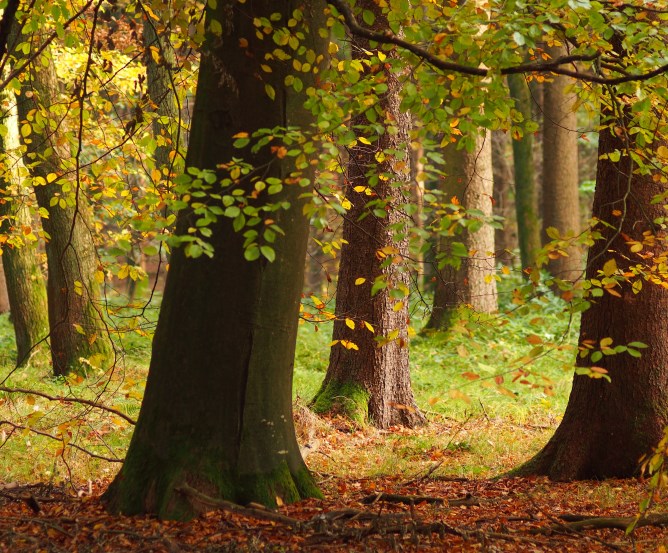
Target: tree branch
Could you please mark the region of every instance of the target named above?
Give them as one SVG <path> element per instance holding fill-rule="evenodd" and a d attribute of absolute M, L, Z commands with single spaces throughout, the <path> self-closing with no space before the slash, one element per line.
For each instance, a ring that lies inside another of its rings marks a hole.
<path fill-rule="evenodd" d="M 410 52 L 438 69 L 467 75 L 485 77 L 495 73 L 492 70 L 480 67 L 473 67 L 448 61 L 430 52 L 425 48 L 405 40 L 397 36 L 389 30 L 381 32 L 374 31 L 359 24 L 346 0 L 327 0 L 328 4 L 334 7 L 341 15 L 350 32 L 359 37 L 382 44 L 392 44 Z M 524 64 L 502 68 L 498 72 L 502 75 L 506 75 L 522 73 L 552 73 L 571 77 L 584 82 L 611 85 L 615 85 L 630 82 L 649 80 L 668 71 L 668 64 L 663 65 L 651 71 L 634 75 L 626 75 L 619 77 L 606 77 L 592 73 L 578 71 L 562 67 L 578 61 L 593 61 L 600 57 L 601 53 L 563 56 L 547 62 L 540 62 Z"/>
<path fill-rule="evenodd" d="M 122 412 L 118 410 L 93 401 L 80 398 L 57 396 L 52 396 L 45 393 L 29 389 L 15 388 L 0 386 L 0 392 L 13 393 L 17 393 L 33 395 L 52 401 L 76 403 L 90 406 L 91 407 L 114 414 L 124 419 L 130 424 L 134 426 L 136 421 Z"/>

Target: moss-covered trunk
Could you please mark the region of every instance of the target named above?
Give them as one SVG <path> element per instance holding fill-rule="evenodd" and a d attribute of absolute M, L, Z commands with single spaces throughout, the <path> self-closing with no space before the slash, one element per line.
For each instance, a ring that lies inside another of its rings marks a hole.
<path fill-rule="evenodd" d="M 600 297 L 591 299 L 593 305 L 581 316 L 580 347 L 592 350 L 587 357 L 577 359 L 580 367 L 597 366 L 607 370 L 612 382 L 576 374 L 564 418 L 552 438 L 542 451 L 518 472 L 542 474 L 558 480 L 627 477 L 637 473 L 639 458 L 659 442 L 668 421 L 668 335 L 668 291 L 650 274 L 649 278 L 637 277 L 637 282 L 644 284 L 640 293 L 635 293 L 631 283 L 622 281 Z M 652 198 L 665 192 L 665 186 L 651 174 L 642 174 L 626 153 L 628 147 L 633 151 L 633 136 L 626 134 L 627 125 L 612 124 L 601 131 L 599 141 L 599 159 L 593 210 L 594 217 L 610 225 L 598 224 L 596 229 L 602 236 L 589 251 L 586 277 L 593 279 L 629 274 L 632 266 L 646 267 L 649 260 L 665 252 L 666 233 L 652 222 L 665 216 L 664 203 L 652 204 Z M 639 360 L 626 353 L 607 354 L 592 363 L 591 354 L 605 346 L 625 345 L 635 341 L 647 344 Z M 619 163 L 606 159 L 608 153 L 623 151 Z M 635 240 L 644 246 L 636 253 L 631 249 Z"/>
<path fill-rule="evenodd" d="M 516 209 L 521 263 L 523 268 L 532 267 L 535 262 L 535 256 L 541 245 L 539 217 L 538 193 L 535 175 L 533 156 L 533 134 L 525 133 L 523 137 L 513 141 L 514 176 L 515 186 L 515 205 Z M 515 102 L 516 109 L 522 113 L 525 121 L 531 120 L 532 116 L 530 91 L 524 76 L 519 74 L 508 76 L 508 83 L 511 95 Z"/>
<path fill-rule="evenodd" d="M 543 122 L 543 192 L 542 199 L 543 229 L 555 228 L 565 241 L 562 247 L 552 252 L 548 267 L 552 275 L 560 279 L 574 281 L 581 277 L 584 269 L 582 249 L 573 242 L 580 232 L 580 219 L 578 177 L 577 115 L 574 110 L 575 94 L 567 89 L 574 83 L 572 79 L 562 76 L 554 76 L 550 82 L 544 83 Z M 567 53 L 562 46 L 549 49 L 551 57 L 556 58 Z M 551 240 L 544 231 L 544 240 Z"/>
<path fill-rule="evenodd" d="M 401 424 L 412 427 L 424 423 L 424 418 L 416 406 L 410 382 L 407 326 L 409 317 L 408 312 L 409 274 L 404 264 L 408 253 L 408 237 L 397 239 L 409 221 L 398 207 L 410 193 L 408 139 L 410 116 L 400 110 L 401 77 L 385 67 L 370 77 L 387 85 L 387 91 L 378 99 L 379 117 L 385 117 L 383 131 L 367 145 L 360 143 L 350 149 L 346 168 L 345 195 L 351 205 L 343 220 L 343 237 L 336 298 L 336 313 L 329 364 L 325 379 L 313 402 L 316 412 L 338 412 L 362 423 L 370 422 L 380 428 Z M 352 48 L 353 56 L 362 60 L 371 57 L 369 42 L 355 37 Z M 375 26 L 380 29 L 385 28 L 386 20 L 380 9 L 373 1 L 366 0 L 360 4 L 375 13 Z M 369 143 L 370 125 L 364 116 L 358 115 L 352 123 Z M 387 285 L 373 296 L 371 290 L 378 278 Z M 389 151 L 401 152 L 380 160 L 377 154 Z"/>
<path fill-rule="evenodd" d="M 46 287 L 40 264 L 40 256 L 37 245 L 37 232 L 33 227 L 34 221 L 29 207 L 34 201 L 21 184 L 21 170 L 24 170 L 18 150 L 19 143 L 18 128 L 15 110 L 9 110 L 3 122 L 5 132 L 0 138 L 1 166 L 0 187 L 4 192 L 0 198 L 0 231 L 8 237 L 2 248 L 2 260 L 7 288 L 7 293 L 15 335 L 17 352 L 16 365 L 21 366 L 30 361 L 46 362 L 46 339 L 49 333 L 47 298 Z"/>
<path fill-rule="evenodd" d="M 123 467 L 104 497 L 110 511 L 126 513 L 155 513 L 164 518 L 187 519 L 205 507 L 174 491 L 184 482 L 203 493 L 241 503 L 256 501 L 270 506 L 320 494 L 300 455 L 292 420 L 292 373 L 308 226 L 299 197 L 306 190 L 288 182 L 281 193 L 270 196 L 259 194 L 256 205 L 290 202 L 292 208 L 268 214 L 286 234 L 273 244 L 277 259 L 271 263 L 262 258 L 251 262 L 244 260 L 244 235 L 234 231 L 231 220 L 223 217 L 211 226 L 210 242 L 215 248 L 214 257 L 187 258 L 182 249 L 176 249 L 172 256 L 157 329 L 145 395 L 138 421 Z M 246 4 L 224 0 L 207 10 L 207 20 L 222 22 L 222 40 L 210 35 L 203 49 L 187 162 L 187 166 L 218 170 L 222 178 L 225 174 L 220 165 L 240 156 L 262 170 L 262 178 L 288 178 L 289 162 L 275 155 L 281 144 L 276 139 L 255 153 L 233 148 L 234 134 L 309 122 L 300 109 L 302 98 L 284 87 L 285 65 L 276 63 L 271 74 L 259 69 L 265 53 L 276 48 L 270 37 L 259 41 L 252 19 L 279 13 L 282 26 L 301 3 L 264 0 Z M 185 210 L 178 215 L 177 232 L 184 235 L 194 223 L 192 213 Z M 304 11 L 305 21 L 310 21 L 321 3 L 311 3 Z M 312 49 L 317 38 L 306 32 L 305 46 Z M 265 85 L 272 85 L 277 97 L 273 101 L 265 93 Z M 250 192 L 254 184 L 250 178 L 238 183 Z"/>
<path fill-rule="evenodd" d="M 479 312 L 488 313 L 496 311 L 498 307 L 496 282 L 494 278 L 495 268 L 495 256 L 494 229 L 483 221 L 479 229 L 472 232 L 465 228 L 460 235 L 439 238 L 439 253 L 451 257 L 451 245 L 453 241 L 463 243 L 469 255 L 460 258 L 458 267 L 448 264 L 439 269 L 431 316 L 427 328 L 444 328 L 448 326 L 452 315 L 458 307 L 468 306 Z M 464 209 L 477 210 L 489 218 L 492 214 L 493 183 L 491 133 L 484 130 L 479 136 L 475 137 L 473 151 L 457 150 L 454 144 L 445 148 L 444 154 L 447 177 L 440 186 L 447 198 L 456 197 Z"/>
<path fill-rule="evenodd" d="M 48 312 L 50 328 L 50 342 L 54 374 L 63 375 L 73 371 L 84 374 L 90 365 L 98 366 L 109 360 L 113 350 L 105 322 L 100 283 L 95 276 L 98 269 L 98 257 L 91 233 L 93 228 L 90 209 L 71 157 L 67 139 L 62 133 L 62 121 L 69 102 L 62 102 L 53 58 L 48 47 L 30 63 L 30 69 L 22 74 L 21 94 L 17 96 L 17 109 L 25 148 L 24 161 L 31 177 L 39 207 L 49 212 L 47 217 L 42 217 L 42 226 L 46 234 Z M 26 59 L 22 49 L 16 44 L 27 41 L 27 37 L 13 34 L 15 54 Z"/>

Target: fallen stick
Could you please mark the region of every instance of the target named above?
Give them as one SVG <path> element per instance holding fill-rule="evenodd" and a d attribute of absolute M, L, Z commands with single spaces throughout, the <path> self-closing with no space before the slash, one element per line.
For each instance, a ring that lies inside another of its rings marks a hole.
<path fill-rule="evenodd" d="M 299 528 L 303 524 L 299 520 L 265 509 L 254 507 L 245 507 L 226 500 L 215 498 L 202 493 L 187 484 L 175 488 L 176 492 L 180 493 L 207 505 L 220 508 L 227 511 L 258 519 L 267 520 L 284 524 L 292 528 Z"/>
<path fill-rule="evenodd" d="M 558 516 L 566 523 L 559 525 L 560 529 L 566 529 L 575 531 L 587 529 L 599 529 L 606 528 L 626 530 L 630 525 L 636 521 L 636 517 L 604 517 L 584 515 L 570 515 L 567 514 Z M 668 526 L 668 513 L 658 513 L 645 516 L 640 518 L 634 527 L 653 526 L 661 527 Z"/>
<path fill-rule="evenodd" d="M 462 498 L 452 499 L 428 496 L 404 495 L 385 493 L 380 492 L 365 496 L 359 501 L 363 504 L 369 505 L 381 501 L 393 503 L 399 503 L 413 505 L 422 503 L 439 504 L 444 504 L 450 506 L 462 506 L 479 505 L 480 501 L 479 499 L 469 494 Z"/>

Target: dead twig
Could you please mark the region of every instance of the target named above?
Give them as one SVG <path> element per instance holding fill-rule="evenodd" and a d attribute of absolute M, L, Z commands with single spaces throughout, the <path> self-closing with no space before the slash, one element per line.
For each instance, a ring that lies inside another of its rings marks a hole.
<path fill-rule="evenodd" d="M 429 496 L 405 495 L 383 493 L 381 492 L 368 495 L 362 498 L 360 502 L 366 505 L 371 505 L 381 501 L 393 503 L 398 503 L 412 505 L 423 503 L 438 504 L 443 504 L 449 506 L 471 506 L 480 504 L 480 499 L 468 494 L 462 498 L 451 499 Z"/>

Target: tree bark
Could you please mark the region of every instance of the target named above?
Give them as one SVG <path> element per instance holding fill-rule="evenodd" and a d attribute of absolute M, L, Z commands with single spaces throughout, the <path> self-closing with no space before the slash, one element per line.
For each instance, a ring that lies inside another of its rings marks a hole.
<path fill-rule="evenodd" d="M 410 223 L 398 207 L 410 193 L 410 157 L 408 152 L 410 115 L 400 110 L 401 77 L 387 68 L 375 75 L 387 85 L 388 91 L 378 100 L 386 116 L 384 131 L 368 145 L 360 143 L 350 149 L 346 170 L 345 195 L 351 206 L 344 218 L 342 247 L 337 288 L 333 342 L 328 369 L 323 383 L 313 402 L 315 412 L 337 412 L 363 424 L 369 422 L 380 429 L 399 424 L 411 427 L 424 423 L 424 418 L 416 406 L 410 382 L 408 338 L 408 309 L 409 273 L 402 265 L 408 255 L 408 237 L 396 238 Z M 375 27 L 384 29 L 387 22 L 380 8 L 372 0 L 364 0 L 359 6 L 375 13 Z M 355 37 L 352 41 L 353 58 L 366 59 L 371 48 L 367 41 Z M 357 136 L 364 136 L 370 124 L 364 115 L 358 115 L 350 127 L 360 129 Z M 379 161 L 376 155 L 389 149 L 402 153 Z M 378 278 L 387 286 L 374 295 L 371 290 Z M 390 176 L 387 180 L 377 178 L 382 174 Z M 355 280 L 362 278 L 364 282 L 358 285 Z"/>
<path fill-rule="evenodd" d="M 518 247 L 517 230 L 517 222 L 515 210 L 513 170 L 508 158 L 512 153 L 509 134 L 501 131 L 492 131 L 492 161 L 494 197 L 494 203 L 493 212 L 503 218 L 503 227 L 495 230 L 495 245 L 497 262 L 513 266 L 514 252 Z"/>
<path fill-rule="evenodd" d="M 431 317 L 428 323 L 428 328 L 445 328 L 450 324 L 451 318 L 458 307 L 467 306 L 480 313 L 492 313 L 498 309 L 496 281 L 494 277 L 495 267 L 494 229 L 488 224 L 482 224 L 481 228 L 473 232 L 464 229 L 461 235 L 440 238 L 439 250 L 446 254 L 450 249 L 450 244 L 455 241 L 463 243 L 468 253 L 467 257 L 461 258 L 459 267 L 448 264 L 439 270 Z M 491 132 L 485 130 L 476 139 L 473 151 L 457 150 L 454 145 L 447 146 L 444 153 L 448 177 L 443 183 L 443 190 L 447 197 L 456 197 L 464 209 L 475 209 L 481 211 L 486 218 L 492 215 L 493 180 L 492 165 L 492 143 Z"/>
<path fill-rule="evenodd" d="M 513 148 L 515 191 L 515 203 L 516 209 L 521 263 L 523 268 L 533 267 L 535 263 L 535 256 L 541 245 L 538 207 L 538 195 L 533 160 L 533 135 L 526 132 L 522 138 L 513 140 Z M 525 121 L 531 120 L 532 114 L 529 88 L 523 75 L 509 75 L 508 82 L 510 93 L 515 102 L 516 107 L 522 114 Z"/>
<path fill-rule="evenodd" d="M 551 253 L 548 268 L 552 275 L 563 280 L 574 281 L 582 276 L 583 269 L 582 250 L 571 242 L 580 233 L 580 212 L 579 205 L 578 172 L 577 116 L 573 108 L 575 97 L 567 88 L 573 83 L 572 79 L 562 76 L 554 76 L 551 82 L 544 83 L 543 170 L 543 218 L 544 240 L 550 241 L 544 229 L 553 228 L 558 231 L 560 238 L 571 240 Z M 547 50 L 553 59 L 566 54 L 564 47 L 555 47 Z"/>
<path fill-rule="evenodd" d="M 46 48 L 31 65 L 17 97 L 17 109 L 25 147 L 24 162 L 30 174 L 39 206 L 48 211 L 49 216 L 41 221 L 47 237 L 46 246 L 48 269 L 47 293 L 53 370 L 56 375 L 65 375 L 72 371 L 85 374 L 90 365 L 99 366 L 109 361 L 113 350 L 106 325 L 99 281 L 95 277 L 98 266 L 97 254 L 91 233 L 92 228 L 90 207 L 80 185 L 74 178 L 67 139 L 59 131 L 61 123 L 58 117 L 65 105 L 59 102 L 59 85 L 50 49 Z M 15 54 L 20 57 L 24 55 L 15 47 Z M 16 42 L 22 42 L 24 38 L 19 36 Z"/>
<path fill-rule="evenodd" d="M 305 125 L 311 120 L 302 111 L 303 97 L 285 87 L 286 64 L 274 64 L 272 73 L 263 72 L 259 66 L 276 46 L 269 36 L 258 40 L 253 20 L 280 12 L 282 26 L 302 4 L 290 1 L 257 0 L 248 5 L 229 0 L 207 5 L 206 20 L 220 22 L 224 31 L 220 39 L 208 31 L 202 55 L 186 166 L 215 170 L 222 179 L 226 174 L 221 165 L 238 156 L 260 169 L 262 179 L 273 177 L 284 180 L 283 192 L 270 196 L 259 194 L 255 206 L 289 202 L 290 209 L 272 211 L 270 215 L 287 235 L 274 243 L 275 261 L 244 259 L 244 236 L 234 230 L 231 219 L 221 217 L 211 226 L 210 242 L 216 249 L 213 257 L 188 258 L 180 247 L 173 252 L 156 333 L 144 401 L 123 467 L 103 498 L 111 511 L 129 514 L 154 513 L 163 518 L 188 519 L 205 507 L 174 491 L 185 483 L 208 496 L 244 503 L 254 501 L 270 506 L 320 494 L 299 453 L 292 418 L 292 373 L 308 226 L 303 210 L 305 188 L 285 182 L 295 165 L 273 152 L 280 144 L 276 139 L 253 154 L 249 148 L 233 148 L 234 136 L 241 132 L 253 133 L 256 129 Z M 177 234 L 183 236 L 194 223 L 192 210 L 183 210 L 178 215 Z M 320 52 L 319 39 L 306 30 L 303 44 Z M 308 22 L 323 9 L 321 3 L 311 3 L 303 18 Z M 238 182 L 249 194 L 256 181 L 250 177 Z M 266 95 L 265 84 L 274 87 L 275 101 Z"/>
<path fill-rule="evenodd" d="M 630 283 L 624 279 L 611 289 L 619 295 L 606 293 L 601 297 L 591 299 L 591 307 L 583 313 L 580 334 L 580 345 L 600 349 L 601 339 L 612 338 L 612 347 L 636 341 L 648 344 L 639 360 L 625 353 L 606 355 L 598 362 L 592 363 L 590 357 L 578 358 L 578 366 L 585 367 L 596 365 L 608 371 L 611 382 L 576 374 L 564 418 L 546 447 L 522 468 L 519 473 L 546 475 L 557 480 L 588 479 L 631 476 L 637 472 L 639 458 L 659 442 L 668 421 L 668 382 L 666 329 L 668 325 L 668 291 L 648 274 L 640 293 L 635 293 Z M 631 135 L 625 134 L 626 123 L 610 125 L 600 132 L 598 156 L 605 156 L 617 150 L 623 151 L 618 163 L 604 157 L 599 158 L 593 211 L 594 217 L 611 225 L 598 224 L 595 228 L 602 236 L 589 251 L 586 278 L 602 279 L 605 264 L 615 261 L 620 276 L 632 266 L 646 266 L 646 260 L 664 251 L 665 232 L 656 229 L 652 221 L 665 215 L 663 203 L 651 204 L 654 197 L 665 192 L 665 186 L 651 174 L 642 174 L 625 152 L 634 148 Z M 631 241 L 644 242 L 642 252 L 630 252 Z M 657 237 L 654 245 L 650 237 Z"/>
<path fill-rule="evenodd" d="M 0 138 L 0 148 L 3 158 L 3 173 L 0 178 L 0 188 L 4 191 L 0 200 L 0 232 L 7 237 L 2 247 L 2 263 L 4 270 L 7 295 L 15 337 L 17 351 L 16 366 L 22 366 L 28 363 L 41 364 L 46 362 L 46 339 L 49 333 L 47 291 L 39 260 L 36 232 L 33 228 L 34 222 L 29 205 L 35 201 L 30 201 L 25 189 L 21 187 L 22 171 L 25 171 L 18 152 L 20 143 L 17 123 L 16 110 L 11 107 L 4 121 L 5 133 Z M 0 96 L 5 97 L 10 95 L 5 91 Z"/>

